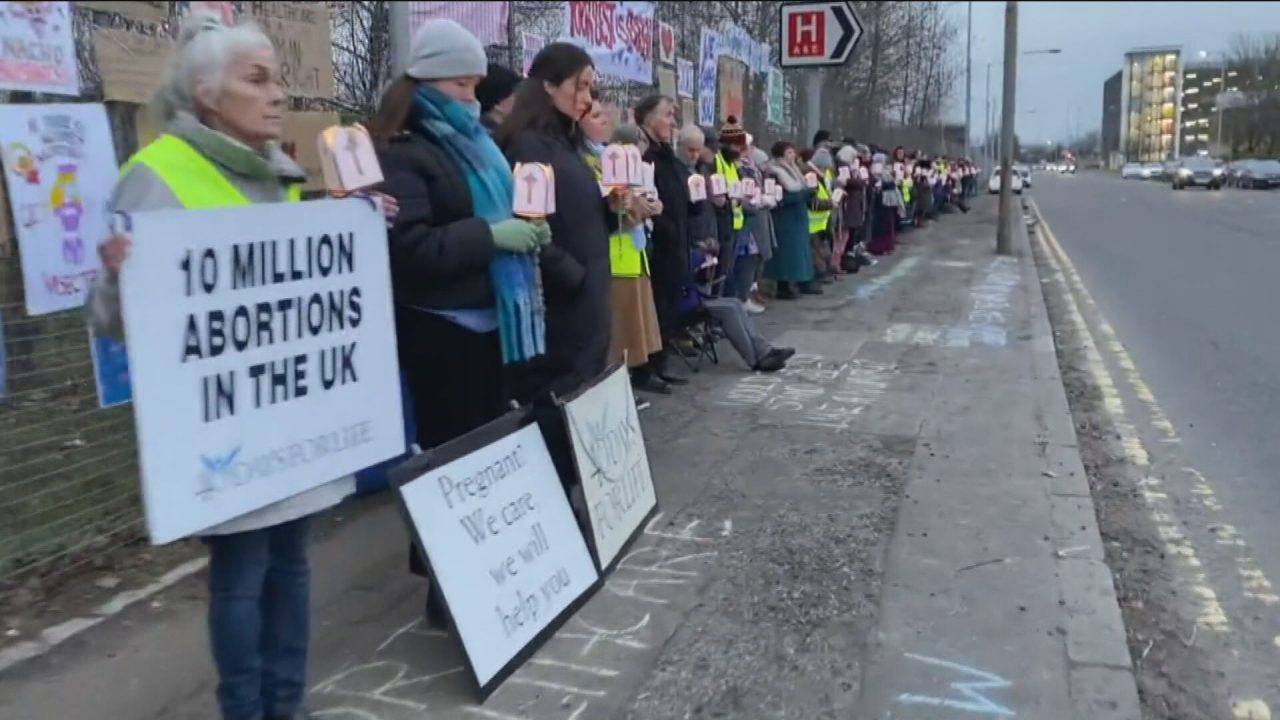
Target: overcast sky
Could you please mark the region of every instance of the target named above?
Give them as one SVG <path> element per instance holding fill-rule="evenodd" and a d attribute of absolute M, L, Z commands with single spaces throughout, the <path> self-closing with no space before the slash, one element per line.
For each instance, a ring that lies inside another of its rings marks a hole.
<path fill-rule="evenodd" d="M 1227 50 L 1233 36 L 1244 31 L 1256 34 L 1280 32 L 1280 2 L 1019 2 L 1019 51 L 1060 47 L 1062 54 L 1018 56 L 1018 70 L 1016 131 L 1024 143 L 1064 140 L 1074 133 L 1073 126 L 1081 132 L 1100 127 L 1103 81 L 1120 68 L 1124 52 L 1137 46 L 1182 45 L 1185 58 L 1203 50 L 1211 52 Z M 987 62 L 991 62 L 991 94 L 995 105 L 1001 91 L 1003 46 L 1004 2 L 973 2 L 972 127 L 975 139 L 981 136 L 984 120 Z M 967 2 L 951 2 L 950 10 L 960 31 L 959 60 L 963 69 Z M 964 118 L 963 79 L 953 99 L 952 118 L 961 123 Z"/>

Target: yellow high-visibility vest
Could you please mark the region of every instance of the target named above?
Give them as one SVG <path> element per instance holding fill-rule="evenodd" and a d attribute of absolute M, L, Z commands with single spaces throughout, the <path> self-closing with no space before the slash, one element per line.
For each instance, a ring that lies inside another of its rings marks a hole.
<path fill-rule="evenodd" d="M 735 182 L 739 182 L 739 177 L 736 165 L 725 160 L 719 152 L 715 156 L 717 172 L 725 177 L 727 187 Z M 744 224 L 744 214 L 740 204 L 733 205 L 733 228 L 735 231 L 743 229 Z"/>
<path fill-rule="evenodd" d="M 620 231 L 609 236 L 609 252 L 611 275 L 615 277 L 640 277 L 649 275 L 649 265 L 646 252 L 636 249 L 630 232 Z"/>
<path fill-rule="evenodd" d="M 823 232 L 827 229 L 831 214 L 831 210 L 817 210 L 809 209 L 809 233 L 814 234 Z M 825 182 L 819 182 L 816 189 L 817 193 L 817 199 L 822 200 L 830 200 L 830 194 L 827 189 Z"/>
<path fill-rule="evenodd" d="M 186 209 L 207 209 L 252 204 L 226 177 L 216 165 L 197 151 L 187 142 L 172 134 L 163 134 L 130 157 L 121 168 L 122 175 L 137 164 L 142 164 L 154 171 Z M 287 189 L 287 201 L 294 202 L 301 200 L 301 183 L 291 183 Z"/>

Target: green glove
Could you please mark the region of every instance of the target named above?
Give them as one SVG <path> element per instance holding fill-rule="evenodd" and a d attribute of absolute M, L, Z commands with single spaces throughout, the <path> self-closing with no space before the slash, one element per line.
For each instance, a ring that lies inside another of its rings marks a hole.
<path fill-rule="evenodd" d="M 538 223 L 533 223 L 536 233 L 536 241 L 539 247 L 543 247 L 552 243 L 552 234 L 548 223 L 545 220 Z"/>
<path fill-rule="evenodd" d="M 535 225 L 517 218 L 511 218 L 491 225 L 491 232 L 494 244 L 498 249 L 513 253 L 529 253 L 538 247 L 538 231 Z"/>

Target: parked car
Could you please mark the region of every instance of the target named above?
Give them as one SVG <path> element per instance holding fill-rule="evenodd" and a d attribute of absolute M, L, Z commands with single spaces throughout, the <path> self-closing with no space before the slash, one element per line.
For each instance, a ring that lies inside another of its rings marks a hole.
<path fill-rule="evenodd" d="M 991 174 L 988 184 L 988 190 L 990 194 L 998 194 L 1001 190 L 1001 173 L 997 170 Z M 1016 172 L 1010 172 L 1011 182 L 1011 189 L 1014 194 L 1021 195 L 1023 188 L 1023 181 L 1020 173 Z"/>
<path fill-rule="evenodd" d="M 1031 177 L 1031 169 L 1024 165 L 1015 165 L 1014 169 L 1021 179 L 1023 188 L 1029 188 L 1032 186 Z"/>
<path fill-rule="evenodd" d="M 1201 157 L 1191 157 L 1181 161 L 1171 179 L 1173 190 L 1179 190 L 1187 187 L 1202 186 L 1212 190 L 1219 190 L 1222 186 L 1224 169 L 1209 158 Z"/>
<path fill-rule="evenodd" d="M 1121 179 L 1143 179 L 1143 164 L 1136 162 L 1128 162 L 1123 165 L 1121 169 Z"/>
<path fill-rule="evenodd" d="M 1233 161 L 1223 164 L 1223 184 L 1230 187 L 1238 186 L 1237 182 L 1240 175 L 1248 166 L 1254 160 L 1248 159 L 1242 159 Z"/>
<path fill-rule="evenodd" d="M 1163 164 L 1158 162 L 1149 162 L 1142 165 L 1142 179 L 1150 180 L 1151 179 L 1163 179 L 1165 176 L 1165 170 Z"/>
<path fill-rule="evenodd" d="M 1272 160 L 1253 160 L 1248 162 L 1236 172 L 1233 182 L 1236 187 L 1250 189 L 1269 189 L 1280 185 L 1280 161 Z"/>

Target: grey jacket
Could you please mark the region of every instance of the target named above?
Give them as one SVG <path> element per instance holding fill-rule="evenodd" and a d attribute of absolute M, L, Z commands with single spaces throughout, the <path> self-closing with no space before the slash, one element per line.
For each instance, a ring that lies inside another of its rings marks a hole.
<path fill-rule="evenodd" d="M 180 113 L 166 129 L 167 133 L 180 137 L 216 164 L 233 186 L 253 203 L 280 202 L 286 199 L 285 183 L 305 180 L 305 173 L 274 143 L 269 144 L 265 155 L 221 133 L 204 126 L 190 114 Z M 347 476 L 202 531 L 200 535 L 221 535 L 263 528 L 297 519 L 335 505 L 355 490 L 354 477 Z M 108 204 L 109 212 L 133 212 L 182 208 L 181 204 L 166 184 L 154 171 L 142 164 L 136 164 L 125 173 L 117 183 Z M 118 279 L 101 272 L 91 289 L 85 306 L 89 322 L 96 333 L 124 341 Z"/>

